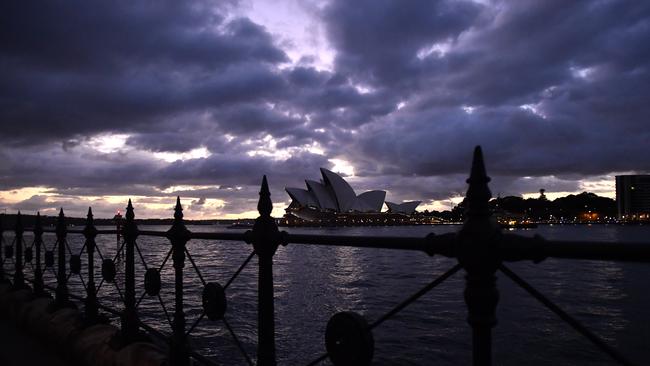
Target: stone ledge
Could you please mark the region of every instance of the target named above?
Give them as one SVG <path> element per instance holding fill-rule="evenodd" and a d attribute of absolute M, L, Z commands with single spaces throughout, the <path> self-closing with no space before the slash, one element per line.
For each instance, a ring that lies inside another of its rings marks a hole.
<path fill-rule="evenodd" d="M 120 343 L 115 341 L 119 334 L 119 329 L 113 325 L 103 324 L 84 326 L 82 313 L 74 308 L 66 308 L 53 310 L 53 300 L 48 297 L 36 297 L 31 290 L 25 289 L 13 291 L 10 285 L 0 283 L 0 317 L 16 326 L 45 344 L 55 349 L 61 356 L 77 365 L 88 366 L 160 366 L 166 364 L 167 356 L 166 351 L 150 342 L 137 342 L 118 348 Z"/>

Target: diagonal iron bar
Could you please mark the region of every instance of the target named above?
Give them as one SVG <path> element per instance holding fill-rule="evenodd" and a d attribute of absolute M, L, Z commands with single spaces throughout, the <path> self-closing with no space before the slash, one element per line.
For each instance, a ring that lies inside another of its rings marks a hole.
<path fill-rule="evenodd" d="M 162 299 L 160 295 L 158 293 L 158 297 L 157 295 L 160 304 L 165 314 L 167 319 L 170 326 L 170 327 L 174 328 L 173 327 L 172 321 Z"/>
<path fill-rule="evenodd" d="M 146 291 L 142 293 L 142 294 L 136 303 L 136 308 L 139 307 L 139 306 L 141 302 L 144 298 L 146 295 Z"/>
<path fill-rule="evenodd" d="M 243 346 L 239 340 L 231 327 L 225 318 L 222 318 L 223 322 L 227 329 L 230 333 L 236 345 L 246 360 L 249 365 L 252 366 L 254 365 L 248 354 L 243 347 Z"/>
<path fill-rule="evenodd" d="M 138 253 L 142 263 L 146 271 L 148 268 L 148 267 L 145 260 L 143 255 L 140 250 L 139 246 L 136 242 L 135 245 L 134 245 Z"/>
<path fill-rule="evenodd" d="M 102 279 L 99 284 L 95 292 L 95 294 L 96 296 L 99 292 L 104 282 L 104 279 Z"/>
<path fill-rule="evenodd" d="M 233 275 L 224 286 L 225 291 L 228 287 L 236 278 L 245 267 L 248 263 L 255 255 L 255 251 L 253 251 L 247 258 Z"/>
<path fill-rule="evenodd" d="M 206 314 L 207 313 L 203 312 L 201 314 L 195 321 L 187 331 L 186 330 L 185 337 L 188 337 L 194 329 L 200 322 L 205 316 Z"/>
<path fill-rule="evenodd" d="M 97 245 L 96 244 L 95 249 L 99 256 L 102 261 L 104 260 L 104 256 L 102 254 L 99 246 Z"/>
<path fill-rule="evenodd" d="M 124 303 L 124 297 L 122 292 L 121 289 L 117 283 L 118 282 L 113 282 L 114 285 L 117 290 L 120 297 L 121 302 Z"/>
<path fill-rule="evenodd" d="M 185 252 L 199 278 L 203 285 L 204 287 L 206 284 L 206 283 L 200 271 L 196 265 L 190 253 L 187 248 L 188 247 L 184 247 Z"/>
<path fill-rule="evenodd" d="M 84 291 L 87 292 L 88 290 L 85 282 L 81 274 L 78 274 L 78 276 L 84 288 Z"/>
<path fill-rule="evenodd" d="M 325 360 L 329 355 L 327 352 L 316 359 L 310 362 L 307 366 L 313 366 Z"/>
<path fill-rule="evenodd" d="M 171 254 L 172 254 L 173 248 L 170 248 L 160 267 L 159 268 L 159 272 L 161 272 L 164 266 L 168 260 Z"/>
<path fill-rule="evenodd" d="M 114 262 L 119 258 L 122 251 L 126 243 L 126 241 L 123 241 L 120 247 L 116 253 L 115 257 L 113 258 L 113 262 Z"/>
<path fill-rule="evenodd" d="M 456 265 L 430 283 L 425 286 L 417 292 L 408 298 L 371 324 L 367 328 L 372 329 L 378 326 L 386 320 L 393 316 L 410 304 L 415 301 L 428 292 L 440 284 L 460 270 L 463 266 L 457 263 Z"/>
<path fill-rule="evenodd" d="M 66 239 L 64 242 L 65 247 L 67 250 L 69 255 L 72 256 L 73 254 L 71 249 Z"/>
<path fill-rule="evenodd" d="M 619 363 L 623 365 L 633 365 L 633 363 L 615 349 L 611 347 L 577 320 L 563 310 L 557 305 L 538 291 L 532 286 L 504 265 L 502 264 L 499 269 L 503 273 L 526 291 L 532 296 L 557 315 L 583 336 L 590 340 L 593 344 L 606 353 Z"/>

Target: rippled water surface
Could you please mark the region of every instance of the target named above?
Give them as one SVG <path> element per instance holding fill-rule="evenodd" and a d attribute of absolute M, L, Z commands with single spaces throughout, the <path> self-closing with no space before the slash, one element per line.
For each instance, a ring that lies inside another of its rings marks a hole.
<path fill-rule="evenodd" d="M 327 321 L 336 312 L 348 310 L 363 314 L 370 321 L 376 319 L 454 265 L 454 260 L 419 253 L 388 250 L 290 245 L 280 248 L 274 258 L 277 357 L 281 365 L 304 365 L 324 353 L 324 332 Z M 509 267 L 637 363 L 650 365 L 650 265 L 608 262 L 555 260 L 549 259 L 539 264 L 515 263 Z M 464 280 L 462 271 L 374 330 L 375 346 L 374 363 L 380 365 L 448 365 L 471 364 L 471 340 L 463 297 Z M 500 298 L 498 309 L 499 324 L 494 331 L 494 354 L 498 364 L 511 365 L 606 365 L 613 364 L 605 355 L 502 275 L 497 275 Z M 248 353 L 254 359 L 256 340 L 257 261 L 255 257 L 227 290 L 228 308 L 226 317 Z M 252 250 L 251 246 L 241 242 L 192 240 L 188 248 L 205 281 L 225 284 Z M 650 227 L 590 226 L 543 226 L 537 229 L 517 232 L 525 235 L 541 234 L 548 239 L 615 241 L 650 241 Z M 192 344 L 195 349 L 217 362 L 227 364 L 246 364 L 223 323 L 202 319 L 192 332 Z M 315 234 L 358 235 L 423 236 L 430 232 L 441 233 L 458 230 L 457 226 L 413 227 L 298 229 L 288 231 Z M 186 312 L 188 327 L 200 316 L 202 282 L 188 261 L 185 266 Z M 157 298 L 144 296 L 139 306 L 140 319 L 162 331 L 170 332 L 167 317 Z M 160 267 L 170 248 L 164 239 L 141 236 L 137 242 L 148 267 Z M 160 295 L 170 317 L 173 313 L 173 270 L 170 259 L 162 269 L 163 289 Z M 120 271 L 117 286 L 104 283 L 99 292 L 100 301 L 121 308 L 119 297 L 124 287 Z M 99 236 L 98 244 L 104 258 L 113 257 L 117 249 L 116 238 L 112 236 Z M 143 294 L 144 265 L 136 260 L 137 298 Z M 70 280 L 71 291 L 83 295 L 84 289 L 81 278 L 72 276 Z M 70 234 L 69 239 L 72 252 L 78 252 L 83 242 L 82 236 Z M 191 231 L 226 231 L 222 226 L 194 226 Z M 55 285 L 54 273 L 48 269 L 45 279 L 48 284 Z M 45 234 L 46 247 L 52 248 L 54 236 Z M 168 227 L 145 227 L 149 230 L 166 230 Z M 5 265 L 7 272 L 14 269 L 9 260 Z M 32 268 L 27 264 L 27 277 L 32 278 Z M 33 237 L 26 235 L 26 240 L 29 245 Z M 11 236 L 5 233 L 5 240 L 11 241 Z M 98 259 L 97 276 L 100 280 Z"/>

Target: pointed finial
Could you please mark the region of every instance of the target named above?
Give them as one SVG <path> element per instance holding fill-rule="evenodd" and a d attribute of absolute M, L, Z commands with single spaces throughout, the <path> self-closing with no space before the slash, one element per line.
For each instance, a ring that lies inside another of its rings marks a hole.
<path fill-rule="evenodd" d="M 90 207 L 88 208 L 87 219 L 87 223 L 92 223 L 94 221 L 93 218 L 92 208 Z"/>
<path fill-rule="evenodd" d="M 22 232 L 23 230 L 23 221 L 22 216 L 20 213 L 20 211 L 18 211 L 18 213 L 16 216 L 16 225 L 15 223 L 14 230 L 17 232 Z"/>
<path fill-rule="evenodd" d="M 57 236 L 61 235 L 65 235 L 66 231 L 67 233 L 67 228 L 65 222 L 65 218 L 64 213 L 62 208 L 61 208 L 58 216 L 56 228 Z"/>
<path fill-rule="evenodd" d="M 474 151 L 472 164 L 470 176 L 467 180 L 467 183 L 486 183 L 490 181 L 490 177 L 487 176 L 481 147 L 480 145 L 475 147 Z"/>
<path fill-rule="evenodd" d="M 126 213 L 125 215 L 127 220 L 134 220 L 135 217 L 134 210 L 131 199 L 129 199 L 128 202 L 128 204 L 126 208 Z"/>
<path fill-rule="evenodd" d="M 183 210 L 180 199 L 180 196 L 177 196 L 176 205 L 174 209 L 174 218 L 177 220 L 182 220 L 183 218 Z"/>
<path fill-rule="evenodd" d="M 273 208 L 268 185 L 266 175 L 264 175 L 263 178 L 260 191 L 259 193 L 260 197 L 258 202 L 257 209 L 261 216 L 270 216 Z"/>
<path fill-rule="evenodd" d="M 488 202 L 492 196 L 487 183 L 490 181 L 490 177 L 487 176 L 482 152 L 480 145 L 475 147 L 470 176 L 467 180 L 469 186 L 466 195 L 468 206 L 467 210 L 468 214 L 483 212 L 488 210 Z"/>

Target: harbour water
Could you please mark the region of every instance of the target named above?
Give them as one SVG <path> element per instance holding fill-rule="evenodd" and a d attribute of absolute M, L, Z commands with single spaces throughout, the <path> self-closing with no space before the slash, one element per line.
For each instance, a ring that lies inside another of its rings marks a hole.
<path fill-rule="evenodd" d="M 278 363 L 282 365 L 304 365 L 324 353 L 324 332 L 328 319 L 338 311 L 354 311 L 362 314 L 370 321 L 376 319 L 454 265 L 454 260 L 405 251 L 290 245 L 280 248 L 274 258 L 277 347 Z M 510 268 L 638 364 L 650 364 L 650 292 L 648 288 L 650 265 L 626 263 L 548 259 L 541 263 L 511 263 Z M 375 348 L 374 365 L 462 365 L 471 363 L 471 340 L 463 296 L 464 280 L 462 271 L 374 330 Z M 499 324 L 494 331 L 494 357 L 499 365 L 614 365 L 608 357 L 504 276 L 498 275 L 500 298 L 498 309 Z M 227 290 L 228 306 L 226 317 L 251 357 L 255 356 L 256 330 L 257 263 L 254 258 Z M 187 246 L 206 281 L 225 284 L 253 249 L 246 243 L 193 240 Z M 523 235 L 540 234 L 548 239 L 615 241 L 650 241 L 650 226 L 545 226 L 516 232 Z M 192 347 L 220 364 L 246 364 L 222 322 L 203 319 L 192 332 Z M 412 227 L 366 227 L 321 229 L 295 228 L 287 231 L 315 234 L 421 236 L 458 230 L 460 226 L 416 226 Z M 200 314 L 202 283 L 187 260 L 186 265 L 186 314 L 189 327 Z M 140 319 L 163 331 L 171 330 L 158 299 L 145 296 L 139 306 Z M 169 243 L 158 238 L 140 237 L 138 242 L 148 267 L 159 267 L 169 249 Z M 162 297 L 170 316 L 173 312 L 173 270 L 170 260 L 162 270 L 163 286 Z M 119 308 L 119 292 L 112 284 L 104 284 L 99 292 L 100 301 L 112 303 Z M 116 249 L 115 236 L 100 236 L 97 241 L 105 257 L 114 256 Z M 137 261 L 138 296 L 143 293 L 144 266 Z M 83 295 L 83 287 L 80 278 L 70 277 L 71 291 Z M 72 252 L 78 251 L 83 241 L 80 235 L 69 235 Z M 219 231 L 227 229 L 217 226 L 192 226 L 191 231 Z M 47 270 L 45 280 L 54 285 L 54 273 Z M 51 249 L 54 237 L 45 235 L 47 247 Z M 147 227 L 148 230 L 166 230 L 168 227 Z M 28 278 L 32 275 L 29 264 L 26 269 Z"/>

